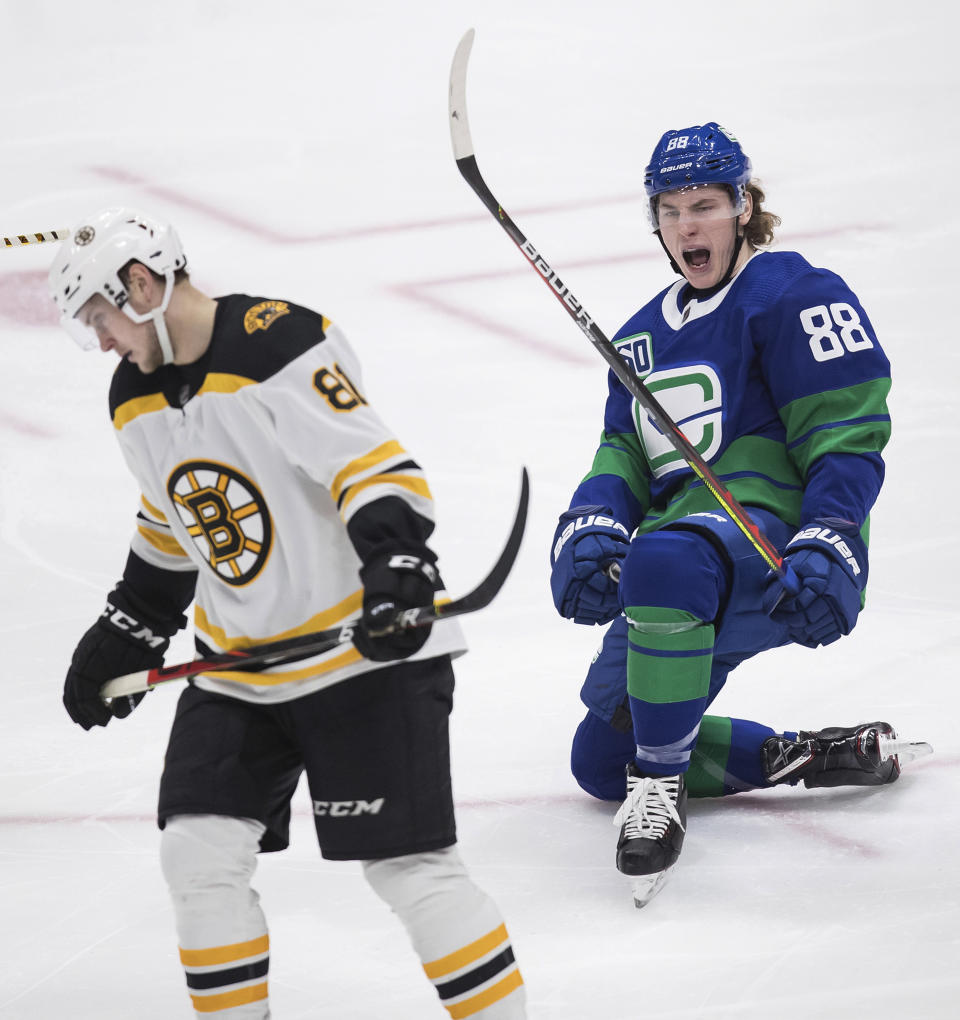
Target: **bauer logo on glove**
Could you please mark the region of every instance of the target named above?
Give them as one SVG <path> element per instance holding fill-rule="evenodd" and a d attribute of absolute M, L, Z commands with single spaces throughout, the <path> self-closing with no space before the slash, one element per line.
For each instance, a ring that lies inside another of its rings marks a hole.
<path fill-rule="evenodd" d="M 851 569 L 854 576 L 859 576 L 861 572 L 859 564 L 851 549 L 839 534 L 825 527 L 815 525 L 797 533 L 788 545 L 788 552 L 796 543 L 814 540 L 820 540 L 833 547 L 838 556 L 842 558 Z"/>
<path fill-rule="evenodd" d="M 867 550 L 853 523 L 834 518 L 822 518 L 801 529 L 787 545 L 784 556 L 782 576 L 771 571 L 766 577 L 762 603 L 764 610 L 774 619 L 786 625 L 791 640 L 808 647 L 826 645 L 851 632 L 856 624 L 862 603 L 861 594 L 866 583 L 868 569 Z M 847 531 L 842 536 L 837 529 Z"/>
<path fill-rule="evenodd" d="M 627 529 L 613 518 L 604 514 L 590 513 L 578 517 L 566 524 L 556 541 L 553 551 L 553 557 L 555 562 L 562 548 L 575 532 L 589 527 L 606 528 L 621 532 L 624 540 L 629 541 Z M 592 508 L 577 508 L 578 510 Z"/>
<path fill-rule="evenodd" d="M 576 506 L 562 514 L 555 533 L 551 559 L 551 588 L 555 605 L 561 615 L 582 624 L 590 625 L 607 623 L 620 613 L 618 585 L 616 578 L 616 568 L 629 550 L 630 535 L 628 529 L 611 515 L 610 508 L 602 506 Z"/>

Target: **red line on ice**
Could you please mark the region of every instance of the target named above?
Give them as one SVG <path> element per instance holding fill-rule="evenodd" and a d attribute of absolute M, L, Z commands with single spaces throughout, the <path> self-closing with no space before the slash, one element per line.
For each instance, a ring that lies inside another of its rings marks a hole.
<path fill-rule="evenodd" d="M 118 183 L 138 187 L 145 192 L 200 213 L 265 240 L 280 244 L 299 244 L 336 242 L 365 237 L 447 227 L 484 221 L 489 218 L 489 214 L 483 213 L 371 225 L 300 235 L 283 232 L 255 220 L 239 216 L 228 209 L 178 190 L 154 183 L 127 170 L 113 167 L 91 167 L 95 174 Z M 520 215 L 533 215 L 618 204 L 643 199 L 638 193 L 596 198 L 531 207 L 521 210 Z"/>
<path fill-rule="evenodd" d="M 212 218 L 232 227 L 277 244 L 302 244 L 339 242 L 355 239 L 471 224 L 489 219 L 489 213 L 483 212 L 467 215 L 370 225 L 302 235 L 285 233 L 256 220 L 240 216 L 228 209 L 178 190 L 158 184 L 122 168 L 100 166 L 91 168 L 99 176 L 128 185 Z M 574 351 L 551 341 L 549 328 L 540 336 L 517 328 L 498 316 L 470 311 L 457 302 L 439 298 L 433 291 L 444 286 L 467 284 L 529 272 L 529 268 L 519 263 L 514 269 L 464 274 L 447 278 L 406 282 L 390 288 L 397 295 L 434 312 L 486 331 L 539 353 L 547 353 L 557 360 L 574 364 L 596 364 L 596 359 L 586 347 Z M 551 213 L 564 213 L 590 208 L 644 201 L 641 192 L 575 200 L 519 209 L 518 218 Z M 606 256 L 566 263 L 564 269 L 605 266 L 624 262 L 643 261 L 662 257 L 660 251 Z M 865 225 L 849 225 L 787 235 L 797 239 L 819 239 L 844 235 L 853 231 L 878 228 Z"/>

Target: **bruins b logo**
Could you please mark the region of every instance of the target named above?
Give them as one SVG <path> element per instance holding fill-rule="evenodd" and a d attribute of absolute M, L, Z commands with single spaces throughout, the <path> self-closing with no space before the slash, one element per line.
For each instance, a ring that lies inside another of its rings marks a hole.
<path fill-rule="evenodd" d="M 191 461 L 178 466 L 168 478 L 167 488 L 181 521 L 196 546 L 220 579 L 231 585 L 242 586 L 253 580 L 266 562 L 272 541 L 272 524 L 264 498 L 251 481 L 231 467 L 210 461 Z"/>

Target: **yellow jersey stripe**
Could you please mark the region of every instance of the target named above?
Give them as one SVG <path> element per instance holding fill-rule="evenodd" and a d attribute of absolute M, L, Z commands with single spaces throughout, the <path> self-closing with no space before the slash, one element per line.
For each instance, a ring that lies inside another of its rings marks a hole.
<path fill-rule="evenodd" d="M 160 534 L 142 525 L 138 525 L 137 529 L 139 533 L 148 543 L 161 552 L 168 555 L 183 557 L 187 555 L 182 548 L 177 540 L 173 536 Z"/>
<path fill-rule="evenodd" d="M 505 925 L 501 924 L 498 928 L 492 931 L 473 942 L 449 955 L 423 965 L 427 977 L 433 980 L 465 967 L 481 958 L 503 943 L 507 942 L 509 937 Z"/>
<path fill-rule="evenodd" d="M 141 502 L 145 510 L 153 517 L 162 522 L 166 523 L 167 519 L 166 515 L 156 507 L 141 493 Z"/>
<path fill-rule="evenodd" d="M 199 1013 L 212 1013 L 264 1000 L 268 997 L 268 982 L 264 982 L 232 991 L 208 996 L 201 996 L 191 993 L 191 998 L 195 1011 Z"/>
<path fill-rule="evenodd" d="M 255 939 L 234 944 L 202 949 L 179 949 L 181 963 L 185 966 L 210 966 L 234 962 L 269 951 L 269 935 L 265 934 Z"/>
<path fill-rule="evenodd" d="M 121 404 L 113 413 L 113 427 L 118 431 L 143 414 L 149 414 L 153 411 L 161 411 L 170 406 L 162 393 L 152 393 L 145 397 L 136 397 Z M 197 393 L 234 393 L 246 386 L 254 386 L 257 380 L 240 375 L 232 375 L 227 372 L 210 372 Z"/>
<path fill-rule="evenodd" d="M 238 671 L 219 670 L 206 675 L 212 678 L 229 680 L 256 687 L 271 687 L 294 681 L 311 678 L 354 664 L 362 659 L 360 652 L 352 645 L 341 654 L 333 658 L 302 669 L 273 674 L 257 673 Z"/>
<path fill-rule="evenodd" d="M 223 650 L 227 651 L 248 649 L 261 644 L 288 639 L 328 628 L 351 616 L 358 614 L 362 608 L 363 593 L 362 589 L 358 589 L 339 603 L 315 615 L 297 627 L 272 635 L 255 639 L 245 636 L 230 637 L 224 629 L 211 623 L 203 607 L 199 605 L 195 606 L 194 621 L 196 628 L 209 637 Z"/>
<path fill-rule="evenodd" d="M 450 1005 L 446 1007 L 452 1019 L 457 1020 L 471 1016 L 490 1005 L 504 998 L 524 983 L 519 970 L 515 970 L 501 981 L 475 996 L 459 1003 Z"/>
<path fill-rule="evenodd" d="M 336 475 L 331 486 L 331 496 L 335 504 L 339 500 L 346 478 L 369 469 L 393 456 L 401 455 L 407 453 L 397 440 L 390 440 L 361 457 L 351 462 Z"/>
<path fill-rule="evenodd" d="M 385 473 L 376 475 L 348 486 L 346 495 L 341 506 L 341 512 L 363 490 L 375 485 L 394 485 L 408 490 L 429 500 L 433 498 L 428 485 L 425 479 L 407 475 Z"/>
<path fill-rule="evenodd" d="M 162 393 L 132 399 L 123 403 L 114 411 L 113 424 L 116 430 L 121 430 L 138 416 L 163 410 L 170 406 Z"/>
<path fill-rule="evenodd" d="M 209 393 L 232 393 L 249 385 L 255 385 L 256 381 L 245 377 L 228 373 L 208 373 L 205 378 L 203 384 L 197 392 L 198 395 Z"/>

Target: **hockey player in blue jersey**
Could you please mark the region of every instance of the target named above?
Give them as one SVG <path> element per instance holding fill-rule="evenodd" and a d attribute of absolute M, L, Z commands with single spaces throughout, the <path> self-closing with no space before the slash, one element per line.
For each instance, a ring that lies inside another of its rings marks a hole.
<path fill-rule="evenodd" d="M 868 518 L 885 476 L 881 452 L 889 437 L 889 365 L 860 301 L 838 275 L 812 266 L 795 252 L 766 252 L 780 219 L 763 209 L 764 192 L 751 178 L 751 164 L 736 138 L 714 122 L 663 134 L 644 175 L 651 224 L 679 279 L 641 308 L 612 339 L 618 350 L 783 557 L 782 575 L 768 570 L 766 563 L 612 372 L 602 435 L 592 466 L 559 521 L 551 552 L 553 598 L 560 614 L 581 624 L 612 624 L 582 688 L 588 711 L 573 740 L 572 769 L 581 787 L 596 797 L 621 801 L 616 867 L 633 878 L 635 903 L 641 907 L 657 892 L 679 856 L 685 834 L 687 797 L 719 795 L 802 780 L 806 786 L 881 785 L 898 779 L 901 761 L 929 750 L 928 745 L 905 745 L 886 722 L 780 734 L 755 722 L 704 715 L 733 668 L 756 653 L 792 642 L 811 647 L 829 644 L 852 630 L 862 607 L 868 572 Z"/>

